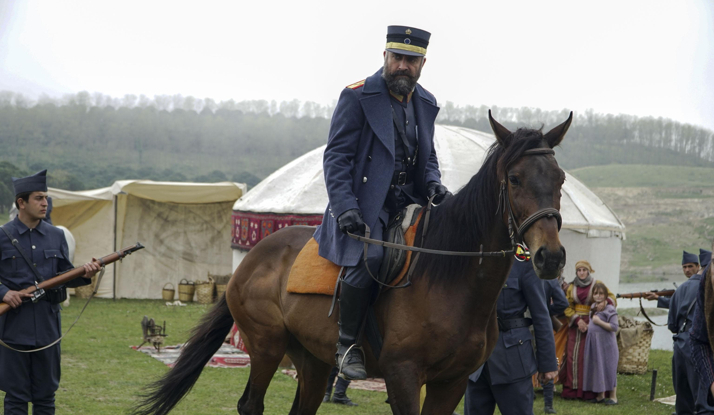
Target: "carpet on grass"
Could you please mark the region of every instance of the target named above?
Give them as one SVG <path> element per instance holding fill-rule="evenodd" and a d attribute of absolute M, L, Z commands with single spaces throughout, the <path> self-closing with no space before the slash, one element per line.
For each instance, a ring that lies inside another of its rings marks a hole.
<path fill-rule="evenodd" d="M 250 367 L 250 358 L 248 354 L 241 350 L 229 344 L 223 344 L 206 365 L 212 367 L 237 368 Z M 137 350 L 150 356 L 160 361 L 170 367 L 173 367 L 180 354 L 183 344 L 163 347 L 159 351 L 152 346 L 141 346 L 143 347 L 131 346 L 133 350 Z"/>
<path fill-rule="evenodd" d="M 676 396 L 677 395 L 672 395 L 672 396 L 655 399 L 653 400 L 656 402 L 657 402 L 668 405 L 675 406 Z"/>
<path fill-rule="evenodd" d="M 362 390 L 373 391 L 386 392 L 386 386 L 384 380 L 380 378 L 369 378 L 365 380 L 359 380 L 351 381 L 349 387 L 351 389 L 357 389 Z M 280 372 L 291 377 L 297 381 L 297 374 L 296 370 L 285 369 Z"/>

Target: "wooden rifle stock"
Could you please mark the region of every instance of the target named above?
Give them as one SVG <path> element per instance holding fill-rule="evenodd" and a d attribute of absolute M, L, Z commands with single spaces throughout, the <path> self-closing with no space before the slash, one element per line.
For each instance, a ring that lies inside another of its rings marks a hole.
<path fill-rule="evenodd" d="M 82 277 L 85 273 L 83 266 L 80 266 L 60 274 L 54 277 L 37 284 L 37 287 L 33 285 L 20 291 L 22 293 L 26 293 L 31 294 L 37 291 L 37 288 L 42 289 L 49 289 L 57 287 L 77 278 Z M 124 258 L 134 252 L 144 248 L 140 243 L 123 249 L 103 257 L 93 262 L 101 267 L 115 262 Z M 0 302 L 0 315 L 7 313 L 12 307 L 4 302 Z"/>
<path fill-rule="evenodd" d="M 631 293 L 621 294 L 617 294 L 615 298 L 627 298 L 625 299 L 641 298 L 645 297 L 649 293 L 654 293 L 660 296 L 666 297 L 670 297 L 674 294 L 675 290 L 653 290 L 646 292 Z"/>

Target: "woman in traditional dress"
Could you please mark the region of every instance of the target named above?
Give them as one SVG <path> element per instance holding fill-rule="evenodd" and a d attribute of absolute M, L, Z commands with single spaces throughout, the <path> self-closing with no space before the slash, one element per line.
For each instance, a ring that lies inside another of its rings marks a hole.
<path fill-rule="evenodd" d="M 590 320 L 589 316 L 593 302 L 592 291 L 595 282 L 599 282 L 592 277 L 594 271 L 588 261 L 583 260 L 576 262 L 576 277 L 567 289 L 566 296 L 570 306 L 565 310 L 565 314 L 568 319 L 568 338 L 564 363 L 560 370 L 559 379 L 563 385 L 562 398 L 567 399 L 577 399 L 590 400 L 596 398 L 596 393 L 582 390 L 583 381 L 584 355 L 585 341 Z M 608 300 L 598 307 L 596 311 L 601 311 L 605 308 L 605 304 L 609 304 L 616 308 L 615 296 L 608 290 Z"/>

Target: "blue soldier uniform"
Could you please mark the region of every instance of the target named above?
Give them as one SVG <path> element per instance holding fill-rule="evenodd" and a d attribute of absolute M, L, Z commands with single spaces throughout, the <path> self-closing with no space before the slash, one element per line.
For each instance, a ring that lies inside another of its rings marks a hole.
<path fill-rule="evenodd" d="M 700 253 L 699 257 L 695 254 L 683 251 L 682 265 L 689 264 L 701 264 L 700 270 L 704 268 L 708 264 L 709 260 L 706 259 L 706 255 L 703 255 L 703 252 L 709 252 L 700 249 Z M 659 297 L 657 300 L 657 308 L 670 309 L 671 297 Z"/>
<path fill-rule="evenodd" d="M 323 403 L 331 402 L 348 406 L 358 406 L 358 404 L 354 403 L 346 394 L 347 389 L 351 381 L 338 376 L 338 367 L 333 367 L 330 373 Z M 333 383 L 334 385 L 334 395 L 333 392 Z M 335 384 L 335 379 L 337 380 Z"/>
<path fill-rule="evenodd" d="M 31 353 L 21 353 L 0 346 L 0 389 L 6 392 L 4 403 L 5 414 L 27 414 L 27 402 L 33 402 L 33 414 L 54 414 L 54 395 L 60 380 L 60 345 L 56 344 L 48 349 Z M 28 350 L 48 345 L 60 337 L 61 329 L 60 304 L 52 304 L 45 295 L 35 303 L 27 302 L 0 317 L 0 339 L 15 349 Z M 43 279 L 54 277 L 57 273 L 74 268 L 69 260 L 68 247 L 63 231 L 42 220 L 31 230 L 17 217 L 3 226 L 12 238 L 16 239 Z M 34 285 L 37 277 L 4 232 L 0 231 L 0 300 L 11 290 L 18 291 Z M 28 178 L 14 180 L 17 195 L 27 188 L 21 180 L 39 177 L 35 175 Z M 30 191 L 46 191 L 45 174 L 41 172 L 42 186 L 38 188 L 36 183 L 29 186 Z M 78 278 L 72 286 L 85 285 L 91 280 Z"/>
<path fill-rule="evenodd" d="M 569 304 L 567 299 L 558 279 L 554 279 L 552 280 L 542 280 L 543 289 L 546 302 L 551 319 L 563 313 Z M 550 380 L 545 384 L 543 386 L 544 405 L 546 413 L 557 413 L 553 408 L 554 385 L 554 381 Z"/>
<path fill-rule="evenodd" d="M 528 262 L 514 262 L 507 280 L 497 301 L 497 312 L 500 334 L 498 341 L 490 357 L 483 367 L 469 377 L 465 403 L 465 411 L 466 415 L 493 414 L 496 403 L 503 415 L 521 415 L 533 413 L 534 392 L 531 377 L 537 371 L 542 373 L 558 371 L 552 324 L 547 306 L 542 283 L 533 270 L 532 264 Z M 531 345 L 530 320 L 523 317 L 526 309 L 530 310 L 537 346 L 535 356 Z"/>
<path fill-rule="evenodd" d="M 684 414 L 714 414 L 714 407 L 707 404 L 705 392 L 700 398 L 699 388 L 699 378 L 694 367 L 688 339 L 693 319 L 699 284 L 702 278 L 702 274 L 694 274 L 677 289 L 671 298 L 668 317 L 668 328 L 673 334 L 673 355 L 672 364 L 673 384 L 676 394 L 676 401 L 675 405 L 677 413 Z M 692 263 L 698 264 L 699 260 L 695 254 L 691 254 L 683 251 L 682 265 Z"/>
<path fill-rule="evenodd" d="M 338 265 L 346 267 L 345 274 L 340 284 L 340 325 L 337 361 L 342 376 L 351 379 L 363 379 L 367 376 L 363 366 L 361 350 L 355 346 L 372 291 L 373 282 L 362 259 L 364 244 L 350 238 L 345 232 L 357 232 L 363 223 L 371 229 L 371 238 L 382 239 L 385 226 L 393 215 L 411 203 L 425 204 L 430 194 L 437 194 L 436 203 L 449 193 L 441 184 L 439 168 L 433 141 L 435 120 L 439 109 L 434 96 L 417 84 L 411 92 L 405 96 L 391 92 L 383 76 L 386 65 L 367 79 L 348 86 L 342 91 L 333 116 L 323 160 L 325 180 L 329 201 L 322 223 L 317 229 L 314 236 L 319 245 L 319 255 Z M 427 31 L 399 26 L 389 26 L 386 50 L 401 55 L 424 56 L 430 35 Z M 367 263 L 372 274 L 376 276 L 382 261 L 383 247 L 370 247 Z"/>
<path fill-rule="evenodd" d="M 696 374 L 688 341 L 691 324 L 694 318 L 694 306 L 697 297 L 699 285 L 702 278 L 702 274 L 695 274 L 677 289 L 671 299 L 668 317 L 668 328 L 673 334 L 673 356 L 672 363 L 673 383 L 676 394 L 676 410 L 678 414 L 714 414 L 714 407 L 707 405 L 705 394 L 699 398 L 699 379 Z"/>
<path fill-rule="evenodd" d="M 689 334 L 688 342 L 690 347 L 692 363 L 699 376 L 699 385 L 697 401 L 705 402 L 708 407 L 714 407 L 714 397 L 711 393 L 710 388 L 714 381 L 714 359 L 709 339 L 705 314 L 705 287 L 707 280 L 708 269 L 711 264 L 709 264 L 702 273 L 702 277 L 698 283 L 698 287 L 693 321 Z"/>
<path fill-rule="evenodd" d="M 550 316 L 557 316 L 563 313 L 569 304 L 567 299 L 558 279 L 554 279 L 552 280 L 542 280 L 541 279 L 546 302 Z"/>

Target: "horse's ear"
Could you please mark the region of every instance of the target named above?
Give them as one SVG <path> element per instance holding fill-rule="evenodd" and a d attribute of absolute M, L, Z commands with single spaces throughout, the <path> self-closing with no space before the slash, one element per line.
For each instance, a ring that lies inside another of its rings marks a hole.
<path fill-rule="evenodd" d="M 553 148 L 561 143 L 571 124 L 573 115 L 572 110 L 567 120 L 563 123 L 549 131 L 544 137 L 544 138 L 551 148 Z"/>
<path fill-rule="evenodd" d="M 490 108 L 488 112 L 489 118 L 489 122 L 492 129 L 499 143 L 503 144 L 505 139 L 512 133 L 508 129 L 503 126 L 494 119 L 491 114 Z"/>

